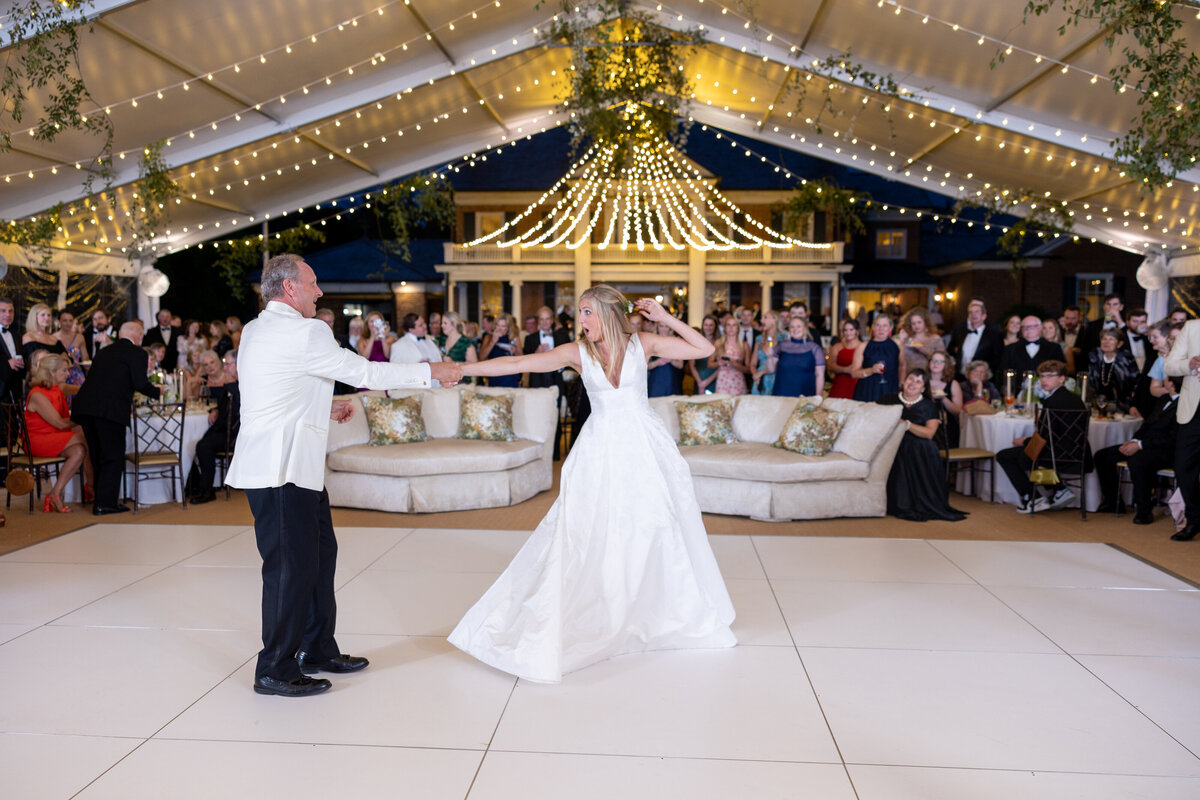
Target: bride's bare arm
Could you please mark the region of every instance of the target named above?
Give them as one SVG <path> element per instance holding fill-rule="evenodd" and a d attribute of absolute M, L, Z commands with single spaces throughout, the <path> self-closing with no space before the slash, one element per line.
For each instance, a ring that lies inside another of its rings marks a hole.
<path fill-rule="evenodd" d="M 578 343 L 569 342 L 546 352 L 496 358 L 483 361 L 462 363 L 462 372 L 464 376 L 476 376 L 495 377 L 527 372 L 536 373 L 552 372 L 568 366 L 577 370 L 581 368 L 578 356 Z"/>
<path fill-rule="evenodd" d="M 714 345 L 705 338 L 702 334 L 671 315 L 657 302 L 648 298 L 635 301 L 635 307 L 647 319 L 655 323 L 667 324 L 676 334 L 676 338 L 641 332 L 639 336 L 647 355 L 673 360 L 688 360 L 709 357 L 714 351 Z"/>

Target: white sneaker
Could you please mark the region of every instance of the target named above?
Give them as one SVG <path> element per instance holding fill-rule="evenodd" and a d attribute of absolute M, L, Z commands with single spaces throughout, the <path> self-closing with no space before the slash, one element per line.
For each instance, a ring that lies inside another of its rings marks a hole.
<path fill-rule="evenodd" d="M 1030 497 L 1022 496 L 1016 508 L 1017 513 L 1024 514 L 1029 514 L 1031 509 L 1032 501 Z"/>
<path fill-rule="evenodd" d="M 1052 506 L 1052 500 L 1044 496 L 1039 496 L 1034 502 L 1032 506 L 1032 513 L 1039 513 L 1051 510 L 1056 506 Z"/>
<path fill-rule="evenodd" d="M 1056 492 L 1050 502 L 1050 508 L 1055 509 L 1060 509 L 1065 507 L 1075 500 L 1075 494 L 1066 486 Z"/>

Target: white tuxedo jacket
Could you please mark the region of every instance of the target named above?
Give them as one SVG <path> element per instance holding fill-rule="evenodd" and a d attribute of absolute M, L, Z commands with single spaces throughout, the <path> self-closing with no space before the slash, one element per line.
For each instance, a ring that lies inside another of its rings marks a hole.
<path fill-rule="evenodd" d="M 317 319 L 307 319 L 287 304 L 272 300 L 258 317 L 244 326 L 238 353 L 241 423 L 227 482 L 237 488 L 271 488 L 289 483 L 315 491 L 323 490 L 326 444 L 335 381 L 378 389 L 430 387 L 430 371 L 427 364 L 396 364 L 372 362 L 337 344 L 327 324 Z"/>
<path fill-rule="evenodd" d="M 1189 320 L 1179 334 L 1174 345 L 1164 361 L 1164 370 L 1167 375 L 1183 377 L 1177 409 L 1177 421 L 1182 425 L 1191 420 L 1200 402 L 1200 379 L 1193 375 L 1189 365 L 1190 357 L 1200 355 L 1200 320 Z"/>
<path fill-rule="evenodd" d="M 428 362 L 442 362 L 442 357 L 435 344 L 428 338 L 421 340 L 411 333 L 406 333 L 393 343 L 389 359 L 391 363 L 400 363 L 415 364 L 423 361 Z M 432 380 L 432 385 L 435 389 L 440 386 L 440 382 Z"/>

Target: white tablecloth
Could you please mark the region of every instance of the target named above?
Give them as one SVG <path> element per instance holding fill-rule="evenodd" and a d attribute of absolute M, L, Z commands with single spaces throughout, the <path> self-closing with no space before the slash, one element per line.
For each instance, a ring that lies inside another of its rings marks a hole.
<path fill-rule="evenodd" d="M 209 428 L 208 412 L 203 410 L 188 410 L 185 416 L 183 431 L 183 460 L 182 475 L 177 475 L 174 498 L 172 499 L 171 482 L 167 473 L 143 480 L 139 488 L 139 503 L 146 505 L 174 502 L 181 502 L 184 482 L 195 455 L 196 445 Z M 72 480 L 64 492 L 66 502 L 80 502 L 79 480 Z M 130 465 L 126 462 L 125 492 L 132 499 L 134 474 Z M 132 429 L 128 429 L 126 442 L 127 452 L 132 452 L 133 447 Z"/>
<path fill-rule="evenodd" d="M 982 448 L 995 453 L 1013 446 L 1013 439 L 1032 435 L 1034 428 L 1033 418 L 1025 416 L 1010 417 L 1002 413 L 993 415 L 962 415 L 961 446 Z M 1125 442 L 1141 424 L 1142 419 L 1104 420 L 1093 418 L 1089 425 L 1089 440 L 1093 452 L 1103 448 Z M 1004 471 L 997 465 L 994 501 L 1015 504 L 1019 503 L 1019 497 Z M 1100 489 L 1097 475 L 1094 471 L 1086 475 L 1088 510 L 1095 510 L 1100 501 Z M 986 500 L 993 500 L 986 475 L 979 475 L 976 488 L 977 495 Z M 956 488 L 965 494 L 970 488 L 970 475 L 965 468 L 959 471 Z"/>

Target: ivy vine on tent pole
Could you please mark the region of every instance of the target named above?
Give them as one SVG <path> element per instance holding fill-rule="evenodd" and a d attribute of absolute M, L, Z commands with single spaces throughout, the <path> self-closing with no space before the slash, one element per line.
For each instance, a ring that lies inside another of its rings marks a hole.
<path fill-rule="evenodd" d="M 817 211 L 825 212 L 834 230 L 846 235 L 861 235 L 866 233 L 865 218 L 867 208 L 871 202 L 870 194 L 842 187 L 833 181 L 822 179 L 808 180 L 796 186 L 788 199 L 774 205 L 773 209 L 784 213 L 784 232 L 802 239 L 809 239 L 809 215 Z"/>

